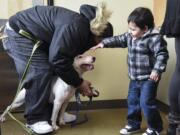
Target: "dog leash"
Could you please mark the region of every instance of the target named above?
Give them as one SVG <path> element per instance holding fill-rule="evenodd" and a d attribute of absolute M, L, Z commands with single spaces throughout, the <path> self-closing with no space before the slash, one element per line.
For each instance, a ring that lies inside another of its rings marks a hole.
<path fill-rule="evenodd" d="M 35 38 L 30 34 L 27 32 L 23 30 L 20 30 L 19 33 L 20 34 L 25 37 L 33 41 L 35 44 L 32 51 L 29 59 L 27 63 L 24 71 L 20 81 L 17 88 L 17 91 L 12 103 L 13 103 L 18 94 L 22 88 L 22 84 L 25 78 L 31 62 L 33 55 L 38 47 L 39 47 L 41 43 L 40 40 L 39 40 Z M 93 97 L 97 97 L 99 96 L 99 92 L 92 87 L 91 88 L 93 92 L 93 96 L 90 96 L 89 98 L 89 102 L 86 104 L 84 104 L 81 102 L 80 95 L 79 91 L 77 90 L 75 94 L 76 96 L 77 108 L 76 112 L 76 116 L 78 116 L 80 108 L 83 107 L 90 105 L 92 103 L 92 99 Z M 3 114 L 6 113 L 22 127 L 25 131 L 31 135 L 36 135 L 30 128 L 26 127 L 26 125 L 14 117 L 12 113 L 10 112 L 12 105 L 12 104 L 8 107 L 7 107 Z M 84 120 L 83 120 L 79 122 L 76 121 L 71 124 L 72 127 L 76 125 L 84 123 L 88 121 L 88 119 L 87 115 L 84 115 Z M 8 37 L 6 36 L 2 35 L 4 36 L 0 36 L 0 40 Z M 4 28 L 4 26 L 2 27 L 0 27 L 0 32 L 2 32 Z M 0 132 L 1 134 L 1 129 Z"/>
<path fill-rule="evenodd" d="M 29 39 L 35 43 L 31 53 L 30 58 L 29 58 L 24 71 L 20 81 L 17 88 L 16 94 L 14 98 L 12 103 L 13 103 L 21 89 L 22 89 L 22 84 L 27 74 L 27 72 L 29 68 L 32 58 L 35 52 L 40 45 L 41 43 L 41 41 L 37 39 L 27 32 L 21 29 L 19 32 L 19 34 L 20 34 L 28 39 Z M 10 111 L 12 106 L 12 104 L 8 107 L 7 107 L 3 114 L 6 113 L 21 126 L 25 131 L 31 135 L 35 135 L 37 134 L 33 132 L 30 128 L 26 127 L 26 125 L 14 117 Z"/>
<path fill-rule="evenodd" d="M 0 28 L 0 40 L 5 39 L 3 38 L 7 38 L 7 36 L 3 34 L 4 28 L 5 30 L 5 25 L 2 25 Z"/>
<path fill-rule="evenodd" d="M 90 105 L 92 102 L 92 98 L 94 97 L 98 97 L 99 95 L 99 91 L 94 88 L 95 87 L 90 87 L 93 93 L 93 95 L 91 96 L 89 96 L 89 101 L 86 103 L 82 103 L 80 96 L 80 94 L 79 90 L 76 90 L 75 94 L 76 104 L 76 113 L 75 114 L 77 119 L 73 122 L 71 123 L 71 127 L 75 127 L 74 126 L 82 124 L 88 121 L 88 118 L 86 114 L 84 114 L 84 119 L 78 122 L 78 120 L 79 112 L 82 107 L 86 107 Z"/>
<path fill-rule="evenodd" d="M 5 25 L 2 25 L 0 28 L 0 40 L 1 40 L 7 37 L 8 36 L 3 35 L 3 30 L 4 32 Z M 0 135 L 1 135 L 1 121 L 0 123 Z"/>

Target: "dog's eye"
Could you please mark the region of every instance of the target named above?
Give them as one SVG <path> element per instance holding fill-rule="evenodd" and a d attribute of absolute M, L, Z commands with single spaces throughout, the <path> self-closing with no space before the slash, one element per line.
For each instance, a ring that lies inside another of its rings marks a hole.
<path fill-rule="evenodd" d="M 82 55 L 79 55 L 78 58 L 82 58 Z"/>

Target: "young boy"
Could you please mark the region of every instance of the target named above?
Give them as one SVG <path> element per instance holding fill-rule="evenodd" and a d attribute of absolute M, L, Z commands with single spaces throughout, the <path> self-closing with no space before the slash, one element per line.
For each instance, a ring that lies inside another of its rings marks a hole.
<path fill-rule="evenodd" d="M 127 119 L 128 123 L 124 128 L 119 131 L 123 135 L 131 134 L 136 132 L 140 130 L 141 120 L 142 122 L 141 110 L 142 110 L 147 121 L 148 127 L 143 135 L 158 135 L 163 129 L 162 120 L 157 108 L 156 97 L 158 84 L 161 78 L 161 75 L 165 70 L 168 58 L 167 43 L 160 34 L 158 30 L 154 29 L 154 19 L 152 13 L 149 9 L 143 7 L 139 7 L 134 10 L 129 16 L 127 21 L 128 21 L 129 32 L 127 32 L 121 35 L 104 39 L 101 43 L 90 49 L 94 50 L 98 48 L 116 48 L 114 47 L 128 48 L 128 72 L 130 80 L 128 96 L 128 110 Z"/>

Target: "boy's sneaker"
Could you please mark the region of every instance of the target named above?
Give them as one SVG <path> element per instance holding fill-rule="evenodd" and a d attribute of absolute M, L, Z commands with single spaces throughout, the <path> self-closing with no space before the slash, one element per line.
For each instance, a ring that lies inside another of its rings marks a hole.
<path fill-rule="evenodd" d="M 120 130 L 120 134 L 124 135 L 128 135 L 139 132 L 140 130 L 140 128 L 135 128 L 131 126 L 127 125 L 125 127 Z"/>
<path fill-rule="evenodd" d="M 152 130 L 148 128 L 145 132 L 146 133 L 141 134 L 144 135 L 160 135 L 160 133 L 158 131 Z"/>

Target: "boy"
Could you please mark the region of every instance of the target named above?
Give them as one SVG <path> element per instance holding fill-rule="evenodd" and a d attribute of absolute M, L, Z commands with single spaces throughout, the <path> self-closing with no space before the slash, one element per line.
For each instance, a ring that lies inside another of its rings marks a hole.
<path fill-rule="evenodd" d="M 158 30 L 154 29 L 154 19 L 152 14 L 150 10 L 143 7 L 139 7 L 134 10 L 129 16 L 127 21 L 128 21 L 129 32 L 127 32 L 121 35 L 105 39 L 100 43 L 91 49 L 94 50 L 100 48 L 116 48 L 114 47 L 128 48 L 128 72 L 130 80 L 128 96 L 128 111 L 127 118 L 128 124 L 124 128 L 120 130 L 120 133 L 124 135 L 131 134 L 140 130 L 140 126 L 142 119 L 141 114 L 141 110 L 142 110 L 147 121 L 148 127 L 143 135 L 159 135 L 163 128 L 162 124 L 162 120 L 157 108 L 156 97 L 158 84 L 160 80 L 162 72 L 166 71 L 165 70 L 168 58 L 167 43 L 160 34 Z"/>

